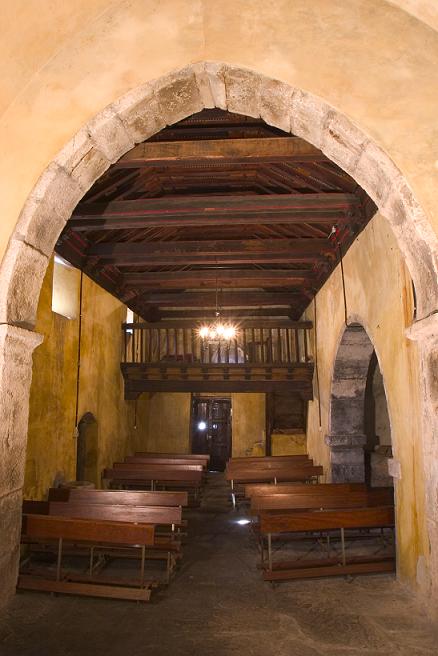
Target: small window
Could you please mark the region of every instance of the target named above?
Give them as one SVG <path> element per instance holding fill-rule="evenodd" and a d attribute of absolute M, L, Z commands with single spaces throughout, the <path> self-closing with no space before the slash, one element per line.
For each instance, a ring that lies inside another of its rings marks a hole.
<path fill-rule="evenodd" d="M 56 254 L 54 260 L 52 295 L 52 311 L 69 319 L 76 319 L 78 315 L 79 297 L 80 272 L 65 260 Z"/>
<path fill-rule="evenodd" d="M 127 308 L 126 321 L 126 323 L 131 324 L 129 323 L 134 323 L 134 313 L 131 309 Z M 126 331 L 127 333 L 131 334 L 133 333 L 133 329 L 131 328 L 127 328 Z"/>

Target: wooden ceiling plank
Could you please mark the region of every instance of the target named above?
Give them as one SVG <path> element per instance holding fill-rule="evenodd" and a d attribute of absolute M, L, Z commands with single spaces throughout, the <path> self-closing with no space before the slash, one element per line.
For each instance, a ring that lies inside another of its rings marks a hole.
<path fill-rule="evenodd" d="M 333 211 L 348 212 L 360 207 L 360 200 L 352 193 L 331 193 L 287 194 L 276 195 L 272 194 L 261 194 L 188 196 L 143 199 L 127 201 L 115 201 L 108 203 L 91 203 L 81 202 L 74 211 L 73 218 L 94 218 L 99 217 L 103 219 L 118 218 L 130 219 L 138 217 L 160 220 L 160 226 L 166 217 L 184 218 L 188 215 L 191 217 L 200 215 L 204 218 L 217 216 L 222 220 L 223 216 L 248 215 L 253 216 L 254 213 L 265 213 L 271 215 L 286 215 L 312 211 L 318 211 L 322 212 Z"/>
<path fill-rule="evenodd" d="M 171 257 L 180 258 L 187 262 L 191 256 L 199 256 L 207 259 L 212 258 L 212 264 L 223 256 L 244 255 L 256 260 L 257 256 L 283 256 L 290 257 L 292 262 L 295 256 L 325 257 L 330 256 L 336 256 L 336 249 L 332 242 L 327 239 L 267 239 L 229 240 L 177 241 L 161 242 L 157 241 L 118 243 L 104 242 L 90 246 L 87 255 L 103 258 L 118 259 L 126 265 L 131 257 L 148 264 L 151 256 L 166 258 Z"/>
<path fill-rule="evenodd" d="M 315 274 L 312 270 L 270 270 L 266 269 L 260 270 L 219 270 L 215 269 L 179 272 L 125 273 L 124 278 L 126 285 L 141 288 L 163 289 L 188 288 L 202 288 L 207 287 L 211 288 L 217 286 L 231 288 L 242 287 L 294 287 L 311 284 L 316 281 Z"/>
<path fill-rule="evenodd" d="M 114 168 L 137 168 L 151 166 L 161 166 L 172 165 L 176 162 L 180 165 L 186 162 L 201 162 L 205 160 L 217 159 L 229 161 L 250 159 L 256 161 L 282 161 L 287 160 L 304 161 L 327 160 L 326 156 L 318 149 L 299 137 L 268 137 L 263 139 L 255 138 L 231 139 L 213 139 L 186 141 L 152 142 L 148 141 L 140 144 L 124 155 L 115 163 Z"/>
<path fill-rule="evenodd" d="M 294 304 L 303 297 L 302 293 L 296 292 L 228 292 L 225 294 L 221 293 L 221 306 L 226 307 L 264 307 L 268 306 L 272 307 L 281 306 L 288 307 Z M 161 307 L 184 307 L 188 308 L 193 307 L 214 308 L 216 302 L 214 293 L 199 292 L 169 293 L 152 292 L 141 296 L 141 301 L 147 305 L 155 305 Z"/>

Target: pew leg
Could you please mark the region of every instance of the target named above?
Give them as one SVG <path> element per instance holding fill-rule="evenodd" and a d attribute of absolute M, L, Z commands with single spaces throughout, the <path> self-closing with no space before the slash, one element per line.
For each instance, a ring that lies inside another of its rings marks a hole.
<path fill-rule="evenodd" d="M 342 558 L 342 565 L 345 566 L 346 564 L 346 560 L 345 541 L 345 533 L 344 528 L 342 528 L 340 530 L 341 534 L 341 538 Z"/>
<path fill-rule="evenodd" d="M 57 564 L 56 575 L 56 581 L 60 581 L 61 575 L 62 552 L 63 544 L 63 539 L 60 537 L 58 540 Z"/>
<path fill-rule="evenodd" d="M 171 552 L 167 552 L 167 556 L 166 573 L 166 583 L 168 584 L 170 583 L 171 567 Z"/>
<path fill-rule="evenodd" d="M 271 533 L 268 533 L 267 537 L 268 549 L 268 568 L 271 572 L 272 570 L 272 538 Z"/>
<path fill-rule="evenodd" d="M 145 559 L 146 549 L 145 545 L 142 545 L 141 550 L 141 558 L 140 579 L 140 587 L 143 588 L 144 586 L 145 566 Z"/>
<path fill-rule="evenodd" d="M 90 549 L 89 571 L 89 575 L 92 576 L 93 572 L 94 558 L 94 547 L 93 545 Z"/>

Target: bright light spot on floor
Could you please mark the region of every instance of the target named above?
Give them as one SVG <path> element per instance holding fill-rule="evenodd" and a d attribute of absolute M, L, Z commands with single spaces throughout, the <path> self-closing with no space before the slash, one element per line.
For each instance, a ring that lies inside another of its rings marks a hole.
<path fill-rule="evenodd" d="M 198 429 L 201 430 L 205 430 L 207 427 L 206 422 L 202 421 L 198 423 Z"/>
<path fill-rule="evenodd" d="M 240 526 L 246 525 L 250 523 L 250 520 L 248 519 L 240 519 L 235 522 L 240 525 L 242 525 Z"/>

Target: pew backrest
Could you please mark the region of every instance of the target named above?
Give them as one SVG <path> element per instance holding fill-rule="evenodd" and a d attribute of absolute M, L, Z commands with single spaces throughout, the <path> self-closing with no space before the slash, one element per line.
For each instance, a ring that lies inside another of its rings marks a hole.
<path fill-rule="evenodd" d="M 175 491 L 139 491 L 117 490 L 101 490 L 78 488 L 51 488 L 49 491 L 49 501 L 75 501 L 96 504 L 109 504 L 139 506 L 179 506 L 186 507 L 188 504 L 188 493 Z"/>
<path fill-rule="evenodd" d="M 188 470 L 180 469 L 180 470 L 164 468 L 159 469 L 155 468 L 129 469 L 122 469 L 106 468 L 103 473 L 104 480 L 123 481 L 130 481 L 139 483 L 155 481 L 172 482 L 188 482 L 200 485 L 203 479 L 203 474 L 202 470 Z"/>
<path fill-rule="evenodd" d="M 394 507 L 376 507 L 374 508 L 364 508 L 303 511 L 264 511 L 260 512 L 259 519 L 260 530 L 262 534 L 273 533 L 319 531 L 332 530 L 344 528 L 381 528 L 394 526 Z"/>
<path fill-rule="evenodd" d="M 62 539 L 71 541 L 127 545 L 144 545 L 149 546 L 154 545 L 155 525 L 114 522 L 98 520 L 76 519 L 46 515 L 30 514 L 24 514 L 22 524 L 22 534 L 31 539 Z"/>
<path fill-rule="evenodd" d="M 321 466 L 303 467 L 293 466 L 275 469 L 247 468 L 246 470 L 233 471 L 226 471 L 226 479 L 238 483 L 244 483 L 257 482 L 259 483 L 281 481 L 287 482 L 300 481 L 308 481 L 323 474 L 323 469 Z"/>
<path fill-rule="evenodd" d="M 227 465 L 240 464 L 255 464 L 270 463 L 293 462 L 301 463 L 308 462 L 312 462 L 312 459 L 306 454 L 304 455 L 296 455 L 274 456 L 264 456 L 236 457 L 230 458 L 227 463 Z"/>
<path fill-rule="evenodd" d="M 390 506 L 394 504 L 393 496 L 393 492 L 391 488 L 360 489 L 340 494 L 332 494 L 327 490 L 323 490 L 319 489 L 314 492 L 312 488 L 319 488 L 324 487 L 319 485 L 309 485 L 307 494 L 298 493 L 298 494 L 291 493 L 267 495 L 253 495 L 251 498 L 251 513 L 257 513 L 264 510 L 271 510 L 318 509 L 351 508 L 383 506 Z"/>
<path fill-rule="evenodd" d="M 179 464 L 143 463 L 136 461 L 132 462 L 117 462 L 113 463 L 113 469 L 118 469 L 131 470 L 135 469 L 140 470 L 147 469 L 159 471 L 169 469 L 189 471 L 198 471 L 202 472 L 204 468 L 203 468 L 202 464 Z"/>
<path fill-rule="evenodd" d="M 249 484 L 245 486 L 245 497 L 250 499 L 254 496 L 285 494 L 303 495 L 305 496 L 319 493 L 336 497 L 355 492 L 360 492 L 365 493 L 368 487 L 363 483 L 339 483 L 335 484 L 331 483 L 314 484 L 311 486 L 298 482 L 292 483 L 280 483 L 274 484 Z"/>
<path fill-rule="evenodd" d="M 207 464 L 210 462 L 210 455 L 206 454 L 191 454 L 171 453 L 149 452 L 135 452 L 134 455 L 135 456 L 154 458 L 182 458 L 191 460 L 196 461 L 201 461 Z"/>
<path fill-rule="evenodd" d="M 149 507 L 102 504 L 91 504 L 80 502 L 49 502 L 49 515 L 54 516 L 88 519 L 104 520 L 118 522 L 169 525 L 181 525 L 182 521 L 182 513 L 180 507 L 173 507 L 147 506 Z"/>
<path fill-rule="evenodd" d="M 166 466 L 200 466 L 205 469 L 207 464 L 202 461 L 183 458 L 174 458 L 146 457 L 133 455 L 126 457 L 124 463 L 135 463 L 152 465 L 159 466 L 165 465 Z"/>

